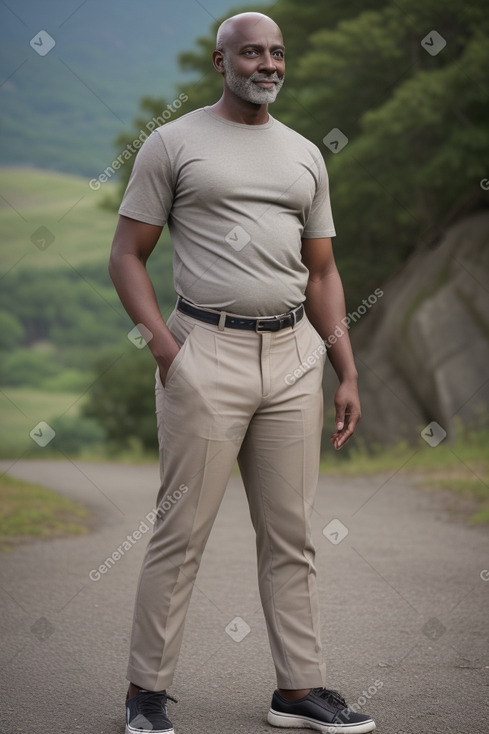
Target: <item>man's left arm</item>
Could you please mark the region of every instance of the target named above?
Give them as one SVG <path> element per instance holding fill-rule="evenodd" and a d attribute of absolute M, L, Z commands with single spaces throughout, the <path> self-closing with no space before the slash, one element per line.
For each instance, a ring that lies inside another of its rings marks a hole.
<path fill-rule="evenodd" d="M 326 342 L 329 358 L 340 382 L 334 398 L 336 413 L 335 421 L 337 430 L 330 438 L 335 449 L 340 449 L 352 435 L 361 415 L 361 411 L 358 390 L 358 374 L 356 369 L 348 332 L 342 321 L 346 315 L 345 301 L 342 283 L 335 262 L 331 238 L 303 238 L 302 243 L 302 260 L 310 272 L 306 292 L 305 308 L 308 317 L 312 324 Z M 343 333 L 335 337 L 338 332 L 338 326 Z"/>

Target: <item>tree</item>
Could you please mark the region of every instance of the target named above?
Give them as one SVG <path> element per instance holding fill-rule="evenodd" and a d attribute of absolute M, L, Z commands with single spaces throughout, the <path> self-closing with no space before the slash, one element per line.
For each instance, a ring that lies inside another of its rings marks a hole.
<path fill-rule="evenodd" d="M 156 452 L 158 448 L 154 402 L 155 371 L 156 367 L 153 357 L 146 347 L 140 350 L 131 345 L 124 353 L 113 353 L 102 358 L 95 365 L 96 378 L 82 411 L 84 417 L 95 419 L 104 430 L 107 440 L 113 447 L 125 449 L 136 441 L 147 451 Z"/>
<path fill-rule="evenodd" d="M 319 31 L 311 38 L 312 50 L 301 59 L 299 76 L 305 83 L 301 95 L 311 114 L 304 132 L 321 146 L 320 136 L 325 128 L 339 127 L 349 139 L 348 145 L 337 155 L 325 152 L 332 185 L 333 205 L 338 233 L 338 258 L 347 288 L 359 301 L 362 292 L 370 292 L 384 280 L 416 249 L 427 248 L 435 243 L 446 225 L 486 203 L 479 182 L 487 172 L 485 164 L 489 153 L 489 140 L 485 131 L 488 112 L 487 84 L 484 80 L 489 51 L 487 36 L 489 22 L 482 0 L 467 5 L 461 0 L 454 0 L 449 4 L 436 0 L 428 4 L 415 0 L 397 0 L 374 12 L 365 12 L 329 31 Z M 433 29 L 447 45 L 432 56 L 421 43 L 423 37 L 433 44 Z M 321 131 L 313 124 L 322 110 L 327 110 L 328 122 Z"/>
<path fill-rule="evenodd" d="M 17 346 L 19 346 L 24 336 L 25 332 L 21 322 L 15 315 L 5 310 L 0 310 L 0 349 L 5 350 L 9 350 Z"/>
<path fill-rule="evenodd" d="M 336 252 L 349 302 L 354 306 L 383 282 L 415 249 L 431 247 L 447 223 L 487 204 L 487 195 L 478 184 L 487 174 L 489 140 L 485 128 L 489 111 L 487 86 L 489 14 L 484 0 L 450 0 L 386 0 L 366 1 L 312 0 L 307 3 L 284 0 L 271 6 L 270 13 L 283 30 L 287 48 L 286 83 L 271 113 L 316 143 L 326 159 L 330 175 L 333 209 L 337 231 Z M 197 40 L 195 49 L 180 55 L 181 68 L 194 73 L 195 78 L 179 88 L 189 99 L 170 119 L 219 99 L 222 81 L 210 65 L 219 18 L 208 35 Z M 137 130 L 166 106 L 166 100 L 142 99 L 142 110 L 147 116 L 136 121 Z M 322 140 L 335 127 L 348 138 L 348 144 L 335 155 Z M 123 167 L 122 194 L 130 172 L 130 165 Z M 134 139 L 134 132 L 118 139 L 118 145 Z"/>

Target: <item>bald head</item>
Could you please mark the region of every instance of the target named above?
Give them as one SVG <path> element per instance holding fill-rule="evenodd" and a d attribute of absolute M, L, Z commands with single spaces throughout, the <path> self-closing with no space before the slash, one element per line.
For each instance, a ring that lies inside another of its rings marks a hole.
<path fill-rule="evenodd" d="M 259 35 L 272 33 L 282 39 L 282 35 L 279 26 L 270 18 L 262 13 L 254 12 L 245 12 L 233 16 L 225 20 L 220 26 L 217 33 L 216 49 L 222 52 L 231 45 L 244 43 Z"/>
<path fill-rule="evenodd" d="M 261 106 L 274 102 L 283 84 L 285 71 L 285 51 L 282 35 L 279 27 L 271 18 L 261 13 L 247 12 L 233 16 L 222 23 L 218 30 L 217 39 L 217 47 L 212 56 L 214 67 L 223 77 L 223 102 L 221 106 L 235 108 L 239 98 L 238 106 L 244 102 Z"/>

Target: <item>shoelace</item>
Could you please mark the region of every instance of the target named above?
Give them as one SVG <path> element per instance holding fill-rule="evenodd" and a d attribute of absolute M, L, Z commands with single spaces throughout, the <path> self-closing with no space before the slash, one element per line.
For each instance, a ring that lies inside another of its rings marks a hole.
<path fill-rule="evenodd" d="M 154 714 L 159 715 L 162 713 L 162 707 L 165 714 L 166 714 L 166 702 L 168 698 L 178 704 L 178 700 L 165 693 L 144 691 L 145 695 L 141 698 L 140 707 L 141 713 L 146 716 Z"/>
<path fill-rule="evenodd" d="M 330 690 L 322 688 L 316 688 L 312 691 L 320 697 L 326 700 L 331 704 L 340 706 L 343 708 L 347 708 L 347 702 L 341 695 L 338 691 Z"/>

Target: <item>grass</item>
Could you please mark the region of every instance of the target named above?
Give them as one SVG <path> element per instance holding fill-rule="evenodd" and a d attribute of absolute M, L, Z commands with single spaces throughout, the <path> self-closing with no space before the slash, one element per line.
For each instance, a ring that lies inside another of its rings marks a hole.
<path fill-rule="evenodd" d="M 480 505 L 480 509 L 475 512 L 472 512 L 469 518 L 472 524 L 485 524 L 489 523 L 489 477 L 486 471 L 485 479 L 475 476 L 471 478 L 451 478 L 448 476 L 438 479 L 428 479 L 424 482 L 424 486 L 429 489 L 447 490 L 460 497 L 469 499 L 473 505 Z"/>
<path fill-rule="evenodd" d="M 401 442 L 391 447 L 376 447 L 369 450 L 365 447 L 352 448 L 348 456 L 334 455 L 322 459 L 321 472 L 328 474 L 340 474 L 344 476 L 370 476 L 378 474 L 403 474 L 421 479 L 423 488 L 434 490 L 448 490 L 455 496 L 467 501 L 470 522 L 478 524 L 489 523 L 489 429 L 485 428 L 480 430 L 466 431 L 459 429 L 457 437 L 451 442 L 445 440 L 435 447 L 430 447 L 420 438 L 419 445 L 414 446 Z"/>
<path fill-rule="evenodd" d="M 33 169 L 0 167 L 0 228 L 3 243 L 0 247 L 0 269 L 5 273 L 18 262 L 23 266 L 50 267 L 60 265 L 67 268 L 65 257 L 74 267 L 84 262 L 107 261 L 117 218 L 116 214 L 99 206 L 101 199 L 115 192 L 116 183 L 107 182 L 97 192 L 90 189 L 88 179 L 76 176 Z M 41 226 L 47 227 L 56 239 L 46 249 L 41 250 L 31 242 L 31 235 Z"/>
<path fill-rule="evenodd" d="M 111 181 L 105 182 L 97 192 L 90 189 L 88 178 L 37 169 L 0 167 L 0 275 L 14 266 L 43 268 L 59 267 L 66 270 L 83 264 L 98 263 L 106 269 L 118 214 L 103 207 L 99 205 L 108 199 L 118 200 L 118 185 Z M 31 235 L 41 226 L 46 227 L 56 238 L 46 249 L 41 250 L 31 242 Z M 170 251 L 168 227 L 164 229 L 160 244 Z"/>
<path fill-rule="evenodd" d="M 24 388 L 2 387 L 0 391 L 0 413 L 2 417 L 0 424 L 0 456 L 6 458 L 18 456 L 24 451 L 32 447 L 36 447 L 29 434 L 33 427 L 41 421 L 48 422 L 68 410 L 68 415 L 75 415 L 79 409 L 79 393 L 64 392 L 60 393 L 50 393 L 32 388 Z M 43 453 L 47 453 L 48 445 Z"/>
<path fill-rule="evenodd" d="M 8 551 L 20 542 L 30 539 L 44 539 L 69 535 L 77 535 L 86 534 L 90 530 L 88 522 L 91 516 L 87 509 L 67 498 L 61 496 L 56 493 L 37 485 L 15 479 L 7 475 L 3 475 L 0 479 L 0 550 Z"/>

